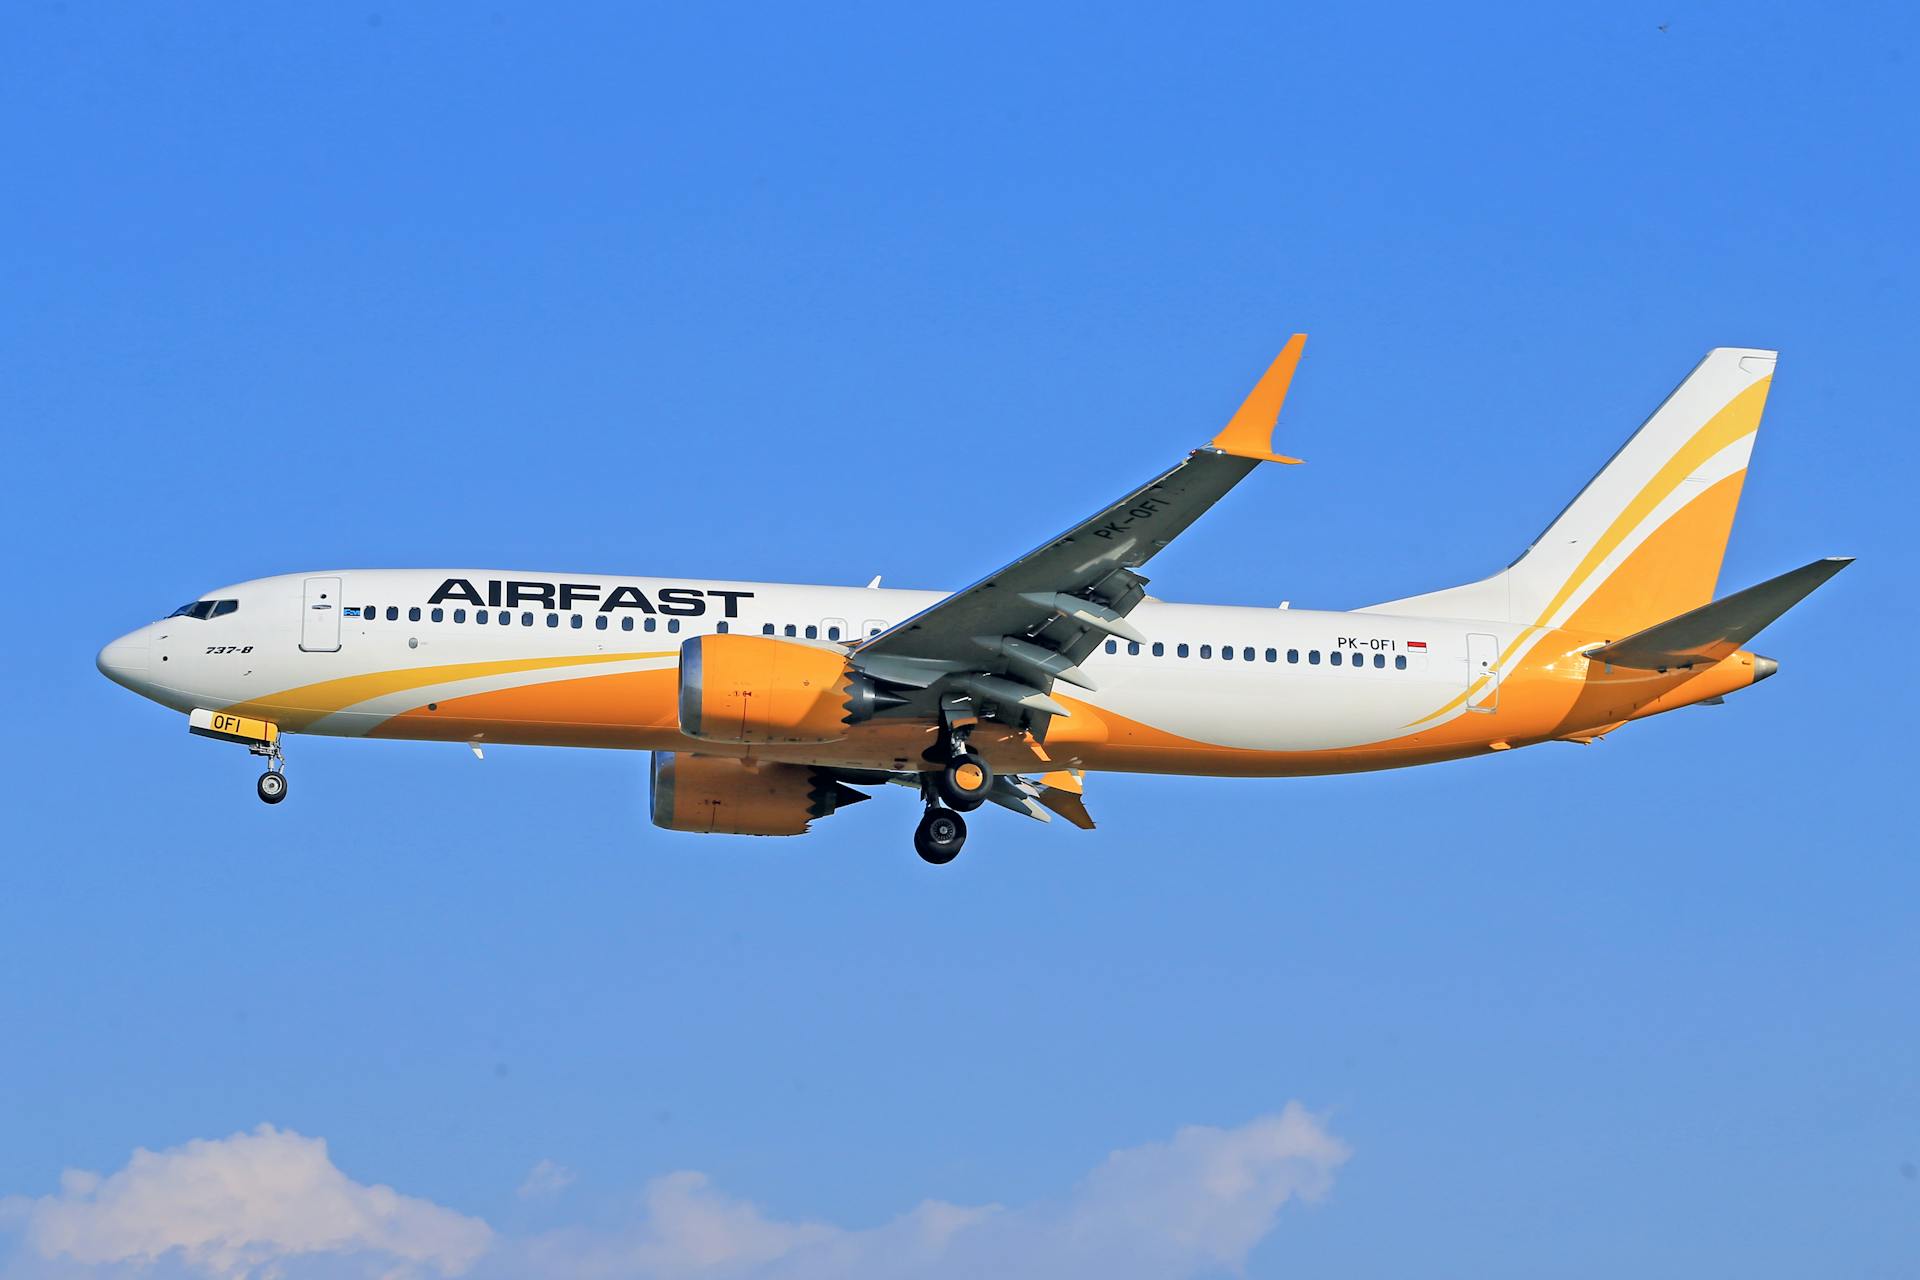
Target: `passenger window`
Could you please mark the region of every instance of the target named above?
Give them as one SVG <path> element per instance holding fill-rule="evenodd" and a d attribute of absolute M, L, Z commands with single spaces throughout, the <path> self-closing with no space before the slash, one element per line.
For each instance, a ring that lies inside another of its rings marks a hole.
<path fill-rule="evenodd" d="M 828 626 L 827 633 L 827 638 L 834 641 L 840 640 L 842 631 L 841 627 L 837 625 Z M 721 631 L 725 632 L 727 625 L 725 622 L 721 622 L 720 627 Z"/>
<path fill-rule="evenodd" d="M 1396 670 L 1405 670 L 1407 667 L 1407 657 L 1403 654 L 1395 655 L 1394 664 Z"/>
<path fill-rule="evenodd" d="M 1157 658 L 1165 656 L 1165 646 L 1163 642 L 1153 642 L 1151 649 L 1151 655 Z"/>
<path fill-rule="evenodd" d="M 621 619 L 621 629 L 625 632 L 631 632 L 634 628 L 634 621 L 632 615 L 624 615 Z"/>
<path fill-rule="evenodd" d="M 1377 669 L 1383 669 L 1385 666 L 1385 654 L 1377 652 L 1373 656 L 1373 666 Z"/>
<path fill-rule="evenodd" d="M 1321 662 L 1321 653 L 1317 650 L 1310 650 L 1308 653 L 1308 661 L 1309 665 L 1319 665 Z"/>
<path fill-rule="evenodd" d="M 408 611 L 408 621 L 417 622 L 421 620 L 421 611 L 419 607 L 411 607 Z"/>
<path fill-rule="evenodd" d="M 430 618 L 432 622 L 439 623 L 444 621 L 444 611 L 441 607 L 436 607 L 431 610 Z"/>
<path fill-rule="evenodd" d="M 671 633 L 678 633 L 682 627 L 679 618 L 673 618 L 668 621 L 667 626 L 667 630 Z"/>
<path fill-rule="evenodd" d="M 394 606 L 388 606 L 386 609 L 386 618 L 390 621 L 397 621 L 399 616 L 398 608 Z"/>
<path fill-rule="evenodd" d="M 1330 653 L 1330 663 L 1334 666 L 1342 666 L 1344 658 L 1343 652 L 1339 650 L 1335 650 Z"/>
<path fill-rule="evenodd" d="M 456 623 L 464 623 L 466 620 L 466 611 L 463 609 L 455 609 L 453 613 L 453 621 Z"/>
<path fill-rule="evenodd" d="M 730 629 L 729 623 L 723 620 L 716 623 L 716 632 L 719 634 L 727 634 Z"/>
<path fill-rule="evenodd" d="M 791 638 L 797 636 L 797 627 L 793 624 L 786 624 L 783 629 L 784 636 Z"/>
<path fill-rule="evenodd" d="M 1177 643 L 1176 650 L 1176 655 L 1180 658 L 1187 658 L 1189 655 L 1189 646 L 1186 642 Z"/>
<path fill-rule="evenodd" d="M 558 613 L 547 613 L 545 616 L 546 625 L 550 628 L 557 628 L 560 624 Z"/>
<path fill-rule="evenodd" d="M 1141 645 L 1136 642 L 1129 642 L 1127 646 L 1127 651 L 1130 656 L 1138 656 L 1141 652 Z"/>
<path fill-rule="evenodd" d="M 1242 660 L 1250 662 L 1255 660 L 1255 650 L 1250 646 L 1243 648 L 1242 655 Z"/>
<path fill-rule="evenodd" d="M 361 616 L 366 620 L 375 620 L 377 613 L 377 606 L 363 606 Z"/>
<path fill-rule="evenodd" d="M 1209 644 L 1202 644 L 1199 648 L 1199 656 L 1203 659 L 1208 659 L 1212 657 L 1212 646 Z"/>
<path fill-rule="evenodd" d="M 763 624 L 762 634 L 766 636 L 771 636 L 775 635 L 776 629 L 774 624 L 770 623 Z M 649 618 L 649 622 L 653 621 Z"/>
<path fill-rule="evenodd" d="M 534 615 L 530 612 L 522 612 L 520 625 L 525 626 L 530 626 L 534 625 Z"/>
<path fill-rule="evenodd" d="M 1223 646 L 1221 653 L 1222 659 L 1230 661 L 1234 659 L 1235 653 L 1233 645 Z"/>
<path fill-rule="evenodd" d="M 576 613 L 570 615 L 570 627 L 573 629 L 580 629 L 583 625 L 583 617 Z"/>
<path fill-rule="evenodd" d="M 1267 648 L 1264 653 L 1264 658 L 1267 663 L 1272 664 L 1278 662 L 1278 653 L 1276 649 L 1272 648 Z"/>
<path fill-rule="evenodd" d="M 1118 650 L 1118 641 L 1109 638 L 1104 645 L 1105 651 L 1109 654 L 1117 654 Z"/>
<path fill-rule="evenodd" d="M 808 624 L 804 629 L 805 638 L 814 639 L 818 638 L 818 626 L 813 624 Z"/>
<path fill-rule="evenodd" d="M 485 610 L 476 610 L 474 617 L 476 624 L 483 625 L 488 624 L 490 614 Z"/>
<path fill-rule="evenodd" d="M 657 619 L 649 615 L 644 622 L 644 630 L 649 633 L 654 632 L 657 628 Z"/>
<path fill-rule="evenodd" d="M 609 623 L 605 614 L 596 615 L 595 622 L 595 629 L 604 631 L 608 629 Z"/>
<path fill-rule="evenodd" d="M 497 620 L 500 625 L 504 626 L 511 625 L 512 618 L 510 612 L 505 610 L 501 610 L 498 615 Z"/>

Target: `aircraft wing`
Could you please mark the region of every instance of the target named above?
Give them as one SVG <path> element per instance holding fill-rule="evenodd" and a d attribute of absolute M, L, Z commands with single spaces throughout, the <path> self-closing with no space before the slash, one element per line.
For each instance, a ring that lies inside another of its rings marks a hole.
<path fill-rule="evenodd" d="M 1188 527 L 1262 461 L 1298 462 L 1271 452 L 1273 431 L 1306 337 L 1293 336 L 1223 431 L 1176 466 L 989 576 L 859 644 L 852 653 L 855 666 L 881 680 L 904 686 L 966 695 L 1004 722 L 1044 730 L 1044 716 L 1066 713 L 1048 694 L 1055 679 L 1093 688 L 1077 665 L 1110 635 L 1138 643 L 1146 639 L 1125 617 L 1145 596 L 1146 579 L 1134 571 Z"/>

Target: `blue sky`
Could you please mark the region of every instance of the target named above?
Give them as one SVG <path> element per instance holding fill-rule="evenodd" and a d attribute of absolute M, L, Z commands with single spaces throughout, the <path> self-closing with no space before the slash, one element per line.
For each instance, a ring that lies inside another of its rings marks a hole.
<path fill-rule="evenodd" d="M 0 630 L 13 689 L 0 769 L 10 822 L 0 900 L 0 1276 L 350 1274 L 396 1263 L 424 1275 L 1035 1275 L 1910 1276 L 1920 1264 L 1920 883 L 1911 834 L 1913 573 L 1916 23 L 1909 8 L 1760 5 L 1079 7 L 432 6 L 115 8 L 21 3 L 0 16 L 0 401 L 13 625 Z M 98 645 L 219 583 L 318 566 L 468 564 L 950 588 L 1019 553 L 1206 439 L 1293 330 L 1312 334 L 1278 440 L 1309 465 L 1255 476 L 1152 567 L 1164 598 L 1347 608 L 1472 578 L 1508 562 L 1710 345 L 1775 345 L 1784 352 L 1722 581 L 1737 588 L 1828 553 L 1862 560 L 1762 638 L 1783 669 L 1762 689 L 1573 745 L 1394 774 L 1291 782 L 1095 777 L 1093 834 L 985 814 L 963 859 L 938 873 L 912 858 L 905 793 L 845 812 L 800 841 L 701 840 L 648 827 L 640 756 L 296 739 L 288 804 L 257 804 L 251 762 L 97 676 Z M 267 1169 L 361 1224 L 328 1242 L 257 1205 L 189 1249 L 183 1188 Z"/>

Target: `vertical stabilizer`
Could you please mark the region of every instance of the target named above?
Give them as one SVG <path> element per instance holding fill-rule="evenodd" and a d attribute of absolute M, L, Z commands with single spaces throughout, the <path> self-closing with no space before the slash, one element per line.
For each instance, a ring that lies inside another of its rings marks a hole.
<path fill-rule="evenodd" d="M 1707 356 L 1508 570 L 1479 582 L 1373 606 L 1368 611 L 1414 616 L 1501 620 L 1528 625 L 1567 627 L 1607 635 L 1625 635 L 1708 603 L 1713 595 L 1777 356 L 1773 350 L 1716 348 Z"/>

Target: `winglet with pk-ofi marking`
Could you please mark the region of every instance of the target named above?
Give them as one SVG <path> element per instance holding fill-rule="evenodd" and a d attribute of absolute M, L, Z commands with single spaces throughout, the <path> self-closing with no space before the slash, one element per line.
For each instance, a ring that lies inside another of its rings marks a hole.
<path fill-rule="evenodd" d="M 1255 460 L 1297 464 L 1303 460 L 1272 452 L 1272 439 L 1278 417 L 1303 350 L 1306 334 L 1294 334 L 1248 396 L 1227 426 L 1209 442 L 1211 448 L 1226 454 Z"/>

